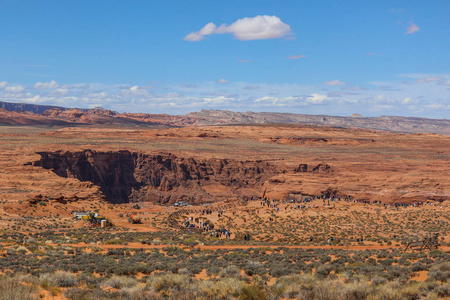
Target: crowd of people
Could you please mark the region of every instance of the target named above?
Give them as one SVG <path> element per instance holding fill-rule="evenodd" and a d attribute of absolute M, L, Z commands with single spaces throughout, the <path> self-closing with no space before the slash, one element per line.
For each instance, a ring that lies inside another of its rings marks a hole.
<path fill-rule="evenodd" d="M 432 202 L 420 202 L 411 204 L 399 203 L 384 203 L 378 200 L 355 199 L 354 197 L 345 195 L 345 196 L 327 193 L 319 195 L 295 195 L 289 199 L 271 199 L 260 197 L 244 197 L 244 203 L 250 201 L 259 201 L 262 208 L 273 209 L 274 212 L 279 212 L 281 207 L 285 210 L 302 210 L 322 207 L 335 207 L 336 203 L 341 201 L 349 203 L 361 203 L 365 205 L 374 205 L 382 207 L 386 209 L 397 209 L 409 207 L 422 207 L 425 205 L 435 206 L 436 204 Z M 224 227 L 216 228 L 212 222 L 204 217 L 190 217 L 183 222 L 185 227 L 208 233 L 212 237 L 230 239 L 232 234 L 230 230 Z M 225 216 L 220 207 L 212 208 L 205 209 L 195 212 L 204 215 L 212 215 L 213 211 L 217 212 L 217 218 L 225 217 L 229 221 L 233 220 L 231 216 Z M 335 243 L 339 243 L 339 240 L 335 240 L 332 236 L 327 239 L 328 244 Z M 358 242 L 364 242 L 363 236 L 354 239 Z M 251 239 L 248 233 L 244 235 L 244 240 Z M 241 217 L 244 224 L 247 220 L 246 217 Z M 310 235 L 309 239 L 311 243 L 314 238 Z M 274 221 L 274 217 L 269 217 L 269 221 Z M 237 212 L 233 211 L 232 215 L 235 216 Z M 256 209 L 258 215 L 261 209 Z M 226 207 L 227 210 L 232 207 Z"/>
<path fill-rule="evenodd" d="M 215 237 L 214 236 L 218 238 L 225 237 L 226 239 L 230 239 L 232 234 L 230 230 L 225 228 L 216 228 L 215 230 L 215 225 L 211 222 L 209 220 L 205 221 L 204 222 L 200 221 L 200 217 L 190 217 L 184 220 L 184 226 L 189 229 L 196 229 L 204 232 L 208 232 L 211 237 Z M 220 211 L 218 214 L 219 217 L 224 213 Z M 211 210 L 207 210 L 209 215 Z"/>

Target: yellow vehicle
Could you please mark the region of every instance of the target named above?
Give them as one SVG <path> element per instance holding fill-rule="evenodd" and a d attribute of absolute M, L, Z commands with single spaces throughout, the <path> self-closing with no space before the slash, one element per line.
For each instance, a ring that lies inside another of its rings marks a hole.
<path fill-rule="evenodd" d="M 79 213 L 74 216 L 78 219 L 85 220 L 89 222 L 95 227 L 102 227 L 102 228 L 106 227 L 110 227 L 115 226 L 105 217 L 101 216 L 97 213 L 95 213 L 91 211 L 90 210 L 87 214 L 85 213 Z"/>

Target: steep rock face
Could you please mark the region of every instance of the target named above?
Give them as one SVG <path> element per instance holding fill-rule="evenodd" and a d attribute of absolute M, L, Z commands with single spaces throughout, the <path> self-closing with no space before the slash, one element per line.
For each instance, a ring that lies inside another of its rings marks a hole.
<path fill-rule="evenodd" d="M 57 175 L 64 177 L 73 177 L 83 181 L 89 181 L 100 186 L 108 201 L 115 203 L 119 203 L 139 201 L 148 201 L 164 203 L 173 203 L 179 200 L 198 202 L 213 200 L 213 195 L 206 191 L 206 187 L 223 187 L 227 190 L 219 195 L 224 197 L 238 195 L 241 188 L 258 190 L 264 181 L 279 173 L 274 166 L 262 161 L 240 161 L 220 159 L 197 160 L 193 158 L 178 157 L 172 154 L 154 154 L 136 153 L 127 151 L 107 152 L 99 152 L 87 150 L 79 152 L 40 152 L 41 160 L 34 162 L 34 165 L 53 170 Z"/>
<path fill-rule="evenodd" d="M 86 150 L 81 152 L 38 152 L 41 156 L 41 160 L 35 162 L 34 165 L 42 167 L 46 169 L 50 169 L 58 175 L 66 178 L 70 177 L 79 179 L 81 181 L 89 181 L 101 187 L 102 191 L 108 200 L 113 203 L 120 203 L 127 202 L 128 196 L 133 189 L 140 189 L 140 183 L 135 180 L 134 175 L 134 160 L 133 156 L 129 151 L 109 152 L 98 152 Z"/>

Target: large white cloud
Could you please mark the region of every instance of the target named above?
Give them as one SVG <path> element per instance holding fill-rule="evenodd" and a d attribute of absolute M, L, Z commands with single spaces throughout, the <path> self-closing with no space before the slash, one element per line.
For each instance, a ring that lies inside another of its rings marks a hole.
<path fill-rule="evenodd" d="M 218 27 L 213 23 L 208 23 L 199 31 L 190 33 L 184 37 L 184 40 L 189 41 L 201 41 L 205 36 L 213 34 L 232 34 L 236 40 L 257 40 L 266 39 L 281 38 L 291 33 L 292 31 L 289 25 L 284 23 L 277 16 L 259 15 L 258 16 L 239 19 L 230 25 L 223 24 Z"/>

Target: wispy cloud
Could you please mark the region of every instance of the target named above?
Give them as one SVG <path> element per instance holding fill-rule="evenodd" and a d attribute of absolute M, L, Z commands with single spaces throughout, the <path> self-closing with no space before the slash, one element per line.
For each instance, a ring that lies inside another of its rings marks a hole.
<path fill-rule="evenodd" d="M 413 99 L 409 97 L 407 97 L 403 99 L 402 104 L 406 104 L 409 105 L 414 104 L 418 104 L 419 102 L 419 100 L 417 99 Z"/>
<path fill-rule="evenodd" d="M 306 58 L 306 55 L 295 55 L 291 56 L 285 58 L 287 59 L 295 59 Z"/>
<path fill-rule="evenodd" d="M 206 36 L 214 34 L 232 34 L 235 39 L 248 41 L 249 40 L 255 40 L 268 39 L 281 38 L 291 33 L 292 31 L 289 25 L 284 23 L 277 16 L 259 15 L 258 16 L 239 19 L 230 25 L 223 24 L 218 27 L 213 23 L 208 23 L 199 31 L 190 33 L 184 37 L 185 41 L 202 41 Z"/>
<path fill-rule="evenodd" d="M 195 84 L 182 84 L 179 86 L 183 88 L 194 89 L 199 87 L 199 86 Z"/>
<path fill-rule="evenodd" d="M 238 62 L 247 63 L 245 62 L 250 62 L 250 60 L 243 59 L 239 59 Z"/>
<path fill-rule="evenodd" d="M 406 28 L 406 30 L 405 34 L 412 34 L 416 32 L 420 31 L 420 29 L 417 25 L 412 22 L 410 22 L 411 25 Z"/>
<path fill-rule="evenodd" d="M 224 79 L 221 79 L 217 81 L 215 82 L 219 84 L 224 84 L 228 83 L 228 80 Z"/>
<path fill-rule="evenodd" d="M 341 81 L 337 79 L 334 80 L 326 81 L 323 82 L 324 85 L 333 86 L 339 86 L 346 85 L 346 82 Z"/>
<path fill-rule="evenodd" d="M 257 85 L 248 85 L 244 87 L 243 88 L 243 89 L 248 90 L 254 90 L 259 89 L 261 88 Z"/>
<path fill-rule="evenodd" d="M 440 76 L 428 76 L 426 77 L 417 79 L 416 82 L 421 83 L 437 82 L 442 80 L 443 78 Z"/>
<path fill-rule="evenodd" d="M 406 9 L 402 8 L 394 9 L 396 8 L 391 8 L 390 11 L 392 13 L 402 13 L 406 12 Z"/>

